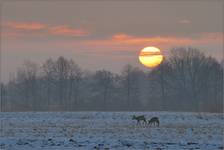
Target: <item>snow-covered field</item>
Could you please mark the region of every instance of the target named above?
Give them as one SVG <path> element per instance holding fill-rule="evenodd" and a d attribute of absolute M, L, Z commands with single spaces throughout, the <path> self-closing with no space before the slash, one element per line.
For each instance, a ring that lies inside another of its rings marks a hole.
<path fill-rule="evenodd" d="M 45 112 L 40 112 L 36 113 L 0 113 L 1 126 L 0 145 L 0 149 L 12 150 L 23 149 L 27 150 L 38 149 L 52 149 L 56 150 L 71 149 L 101 149 L 105 150 L 118 149 L 122 150 L 127 149 L 135 149 L 139 150 L 143 149 L 158 150 L 166 149 L 175 150 L 187 149 L 216 150 L 223 150 L 224 141 L 224 118 L 223 114 L 195 113 L 153 112 L 56 112 L 47 113 Z M 152 127 L 140 125 L 136 126 L 136 121 L 132 119 L 132 115 L 144 115 L 149 119 L 154 116 L 160 117 L 160 127 Z"/>

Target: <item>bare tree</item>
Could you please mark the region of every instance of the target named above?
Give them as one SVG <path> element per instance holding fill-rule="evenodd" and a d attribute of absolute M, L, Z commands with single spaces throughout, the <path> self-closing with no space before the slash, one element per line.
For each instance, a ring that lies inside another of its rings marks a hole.
<path fill-rule="evenodd" d="M 169 82 L 170 68 L 171 70 L 170 65 L 166 59 L 164 59 L 162 63 L 156 68 L 151 71 L 149 75 L 150 84 L 154 84 L 152 83 L 155 82 L 154 85 L 155 87 L 159 86 L 158 89 L 159 89 L 158 96 L 160 96 L 160 100 L 156 100 L 160 102 L 158 108 L 160 105 L 160 109 L 163 110 L 168 109 L 165 107 L 167 107 L 169 102 L 168 101 L 168 90 L 170 85 Z M 148 92 L 152 92 L 153 89 L 149 89 L 152 90 Z"/>
<path fill-rule="evenodd" d="M 17 77 L 17 82 L 21 85 L 23 89 L 23 93 L 25 96 L 25 103 L 29 104 L 28 105 L 28 109 L 32 109 L 36 110 L 40 103 L 37 102 L 37 77 L 38 65 L 30 61 L 25 61 L 23 65 L 24 66 L 19 69 L 18 68 Z"/>
<path fill-rule="evenodd" d="M 2 112 L 6 110 L 2 110 L 6 107 L 6 104 L 5 104 L 7 100 L 6 99 L 6 88 L 4 84 L 2 83 L 0 83 L 0 112 Z"/>
<path fill-rule="evenodd" d="M 137 68 L 130 65 L 126 65 L 123 69 L 122 74 L 122 84 L 123 86 L 126 99 L 126 105 L 128 110 L 135 108 L 133 107 L 137 108 L 139 104 L 140 105 L 141 102 L 139 98 L 140 98 L 140 86 L 141 88 L 140 79 L 142 78 L 143 72 Z"/>
<path fill-rule="evenodd" d="M 95 79 L 97 83 L 96 84 L 97 87 L 100 92 L 100 94 L 101 96 L 102 94 L 103 104 L 104 109 L 107 109 L 107 105 L 109 97 L 110 92 L 113 87 L 113 74 L 111 72 L 104 70 L 99 70 L 101 71 L 97 71 L 94 78 Z"/>
<path fill-rule="evenodd" d="M 223 112 L 223 66 L 214 58 L 205 56 L 201 51 L 193 48 L 175 48 L 170 51 L 170 55 L 157 67 L 153 69 L 147 74 L 141 70 L 130 65 L 125 66 L 120 74 L 115 74 L 105 70 L 101 70 L 94 72 L 82 71 L 80 67 L 72 60 L 68 60 L 61 56 L 55 60 L 49 59 L 40 67 L 36 64 L 27 60 L 23 66 L 19 68 L 15 77 L 11 78 L 9 82 L 5 85 L 1 84 L 1 99 L 5 101 L 2 105 L 4 105 L 5 111 L 9 110 L 16 111 L 20 110 L 25 111 L 30 110 L 35 111 L 44 110 L 81 110 L 85 109 L 92 110 L 144 110 L 159 110 L 198 111 Z"/>
<path fill-rule="evenodd" d="M 52 59 L 48 59 L 42 66 L 43 75 L 43 79 L 44 83 L 43 84 L 45 90 L 46 88 L 44 96 L 45 96 L 47 97 L 43 97 L 47 99 L 47 105 L 46 105 L 48 110 L 50 110 L 51 100 L 53 98 L 54 92 L 53 94 L 54 90 L 53 90 L 55 83 L 55 64 L 53 60 Z"/>
<path fill-rule="evenodd" d="M 183 104 L 188 107 L 190 107 L 186 105 L 192 105 L 193 109 L 195 110 L 199 110 L 199 105 L 204 102 L 202 102 L 203 100 L 201 99 L 202 95 L 206 94 L 206 86 L 208 90 L 208 88 L 207 84 L 210 80 L 214 80 L 209 75 L 211 71 L 211 68 L 213 71 L 215 67 L 214 64 L 221 66 L 214 60 L 211 61 L 209 57 L 206 57 L 203 53 L 196 49 L 192 48 L 176 48 L 171 51 L 169 62 L 171 64 L 172 68 L 173 77 L 175 77 L 172 81 L 177 84 L 176 90 L 177 88 L 180 93 L 181 93 L 180 97 L 185 98 Z M 220 83 L 220 79 L 219 77 L 219 81 Z"/>
<path fill-rule="evenodd" d="M 83 73 L 82 72 L 81 68 L 72 60 L 70 60 L 69 63 L 69 96 L 68 98 L 70 102 L 69 104 L 70 108 L 68 109 L 72 110 L 72 107 L 75 105 L 76 108 L 78 104 L 79 95 L 80 81 L 81 83 Z"/>
<path fill-rule="evenodd" d="M 66 106 L 68 106 L 68 86 L 69 70 L 69 61 L 67 60 L 63 57 L 59 57 L 56 62 L 55 65 L 54 72 L 55 70 L 55 76 L 57 81 L 57 85 L 58 91 L 57 89 L 59 104 L 62 108 L 66 109 Z"/>

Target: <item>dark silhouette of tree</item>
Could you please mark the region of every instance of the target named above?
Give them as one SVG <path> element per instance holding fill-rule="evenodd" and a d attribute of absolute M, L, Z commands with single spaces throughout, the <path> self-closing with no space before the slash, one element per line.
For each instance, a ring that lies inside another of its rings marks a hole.
<path fill-rule="evenodd" d="M 140 98 L 140 80 L 143 76 L 143 72 L 137 68 L 130 65 L 126 65 L 123 69 L 122 74 L 122 82 L 121 80 L 124 89 L 124 93 L 126 96 L 125 95 L 127 109 L 130 110 L 134 108 L 132 107 L 137 107 L 139 106 L 135 104 L 137 103 L 140 104 L 139 96 Z"/>
<path fill-rule="evenodd" d="M 158 81 L 159 85 L 160 85 L 163 99 L 169 100 L 170 99 L 168 95 L 164 95 L 164 90 L 169 90 L 168 94 L 174 93 L 175 102 L 173 101 L 172 103 L 177 103 L 182 110 L 191 110 L 200 111 L 200 105 L 204 104 L 206 100 L 205 94 L 206 96 L 209 92 L 209 95 L 213 95 L 210 99 L 217 97 L 218 89 L 223 88 L 220 86 L 216 86 L 219 88 L 216 88 L 210 84 L 210 81 L 220 83 L 222 80 L 222 70 L 220 64 L 214 59 L 210 57 L 206 57 L 203 53 L 196 49 L 192 48 L 181 48 L 176 48 L 171 50 L 169 58 L 165 64 L 166 67 L 163 67 L 164 63 L 163 63 L 156 69 L 152 72 L 157 75 L 155 75 L 155 81 Z M 216 89 L 216 92 L 211 93 L 212 89 Z M 167 106 L 169 104 L 163 103 Z M 166 72 L 165 74 L 162 72 Z M 214 105 L 218 105 L 217 103 Z M 164 87 L 165 84 L 165 89 Z"/>
<path fill-rule="evenodd" d="M 102 107 L 105 109 L 103 110 L 107 110 L 107 105 L 111 90 L 113 87 L 113 74 L 111 72 L 104 70 L 98 70 L 100 71 L 96 71 L 96 73 L 94 77 L 94 79 L 96 82 L 96 86 L 97 90 L 101 93 L 99 94 L 102 95 L 102 105 L 103 103 Z"/>
<path fill-rule="evenodd" d="M 47 100 L 47 105 L 46 103 L 47 109 L 52 109 L 50 108 L 51 102 L 51 101 L 53 98 L 54 92 L 53 94 L 54 90 L 53 89 L 55 85 L 55 74 L 54 70 L 55 68 L 55 64 L 53 60 L 52 59 L 48 59 L 42 66 L 43 74 L 43 83 L 44 95 Z"/>
<path fill-rule="evenodd" d="M 18 70 L 15 76 L 11 77 L 10 81 L 5 84 L 0 83 L 1 93 L 1 108 L 4 108 L 4 111 L 53 111 L 58 110 L 65 111 L 88 110 L 155 110 L 190 111 L 198 111 L 223 112 L 223 62 L 219 63 L 216 59 L 207 56 L 199 50 L 192 48 L 181 47 L 175 48 L 170 51 L 169 57 L 165 58 L 161 64 L 148 72 L 144 72 L 138 68 L 127 64 L 119 75 L 106 70 L 99 70 L 95 72 L 84 71 L 72 60 L 61 57 L 55 60 L 51 59 L 46 60 L 39 68 L 34 62 L 26 61 Z"/>
<path fill-rule="evenodd" d="M 1 112 L 5 111 L 3 106 L 6 106 L 6 101 L 7 103 L 6 96 L 6 88 L 4 84 L 2 82 L 0 85 L 0 111 L 1 109 L 0 113 Z"/>
<path fill-rule="evenodd" d="M 67 60 L 63 57 L 59 57 L 55 63 L 55 75 L 57 83 L 57 89 L 59 105 L 63 108 L 61 109 L 68 109 L 68 87 L 69 71 L 69 61 Z"/>
<path fill-rule="evenodd" d="M 83 74 L 81 68 L 72 60 L 70 60 L 69 63 L 69 96 L 68 98 L 70 102 L 69 103 L 70 108 L 68 109 L 71 110 L 75 108 L 73 107 L 77 107 L 78 103 L 79 95 L 80 85 L 82 78 Z"/>
<path fill-rule="evenodd" d="M 19 88 L 21 93 L 20 94 L 24 95 L 24 99 L 25 101 L 24 106 L 27 107 L 29 108 L 27 109 L 32 109 L 35 111 L 37 110 L 40 104 L 37 100 L 38 99 L 37 84 L 37 79 L 38 73 L 37 75 L 38 69 L 38 65 L 30 61 L 26 61 L 21 68 L 20 67 L 17 73 L 17 83 L 19 84 L 20 88 Z"/>
<path fill-rule="evenodd" d="M 168 61 L 165 58 L 162 63 L 156 68 L 151 71 L 149 75 L 149 80 L 151 80 L 151 82 L 149 83 L 155 82 L 154 85 L 155 86 L 156 86 L 159 92 L 157 93 L 160 97 L 160 108 L 161 110 L 168 109 L 165 107 L 167 107 L 169 102 L 168 101 L 168 96 L 169 82 L 169 77 L 171 69 L 171 68 Z M 152 88 L 151 91 L 152 93 Z"/>

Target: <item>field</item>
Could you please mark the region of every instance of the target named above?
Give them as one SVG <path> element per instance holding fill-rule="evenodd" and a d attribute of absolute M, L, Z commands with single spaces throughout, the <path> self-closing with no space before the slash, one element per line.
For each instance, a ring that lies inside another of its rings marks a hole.
<path fill-rule="evenodd" d="M 224 140 L 223 134 L 224 132 L 224 114 L 201 113 L 157 112 L 56 112 L 38 112 L 34 113 L 28 112 L 24 113 L 5 113 L 1 112 L 0 114 L 1 126 L 0 149 L 13 150 L 22 149 L 26 150 L 39 149 L 52 149 L 56 150 L 71 149 L 92 149 L 113 150 L 135 149 L 139 150 L 143 149 L 156 150 L 176 150 L 187 149 L 192 150 L 196 149 L 207 150 L 223 150 Z M 141 125 L 136 125 L 136 121 L 132 119 L 132 115 L 144 115 L 149 119 L 154 116 L 160 117 L 160 127 L 152 127 Z"/>

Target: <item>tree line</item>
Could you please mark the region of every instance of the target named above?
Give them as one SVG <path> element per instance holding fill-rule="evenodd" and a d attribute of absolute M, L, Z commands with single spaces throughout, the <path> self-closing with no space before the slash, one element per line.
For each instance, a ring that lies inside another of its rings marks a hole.
<path fill-rule="evenodd" d="M 96 110 L 105 111 L 192 111 L 223 112 L 223 66 L 215 59 L 206 55 L 197 49 L 182 47 L 172 49 L 168 58 L 165 58 L 161 64 L 157 67 L 145 72 L 136 67 L 129 65 L 125 66 L 120 74 L 116 74 L 106 70 L 98 70 L 94 72 L 83 71 L 77 63 L 73 60 L 69 60 L 61 56 L 57 60 L 49 59 L 39 66 L 35 63 L 27 60 L 17 71 L 14 77 L 11 77 L 10 81 L 6 84 L 1 83 L 1 111 L 83 111 L 81 110 L 90 111 Z"/>

